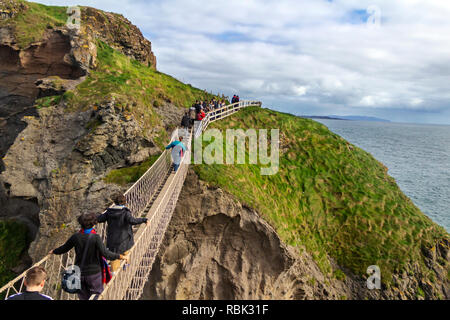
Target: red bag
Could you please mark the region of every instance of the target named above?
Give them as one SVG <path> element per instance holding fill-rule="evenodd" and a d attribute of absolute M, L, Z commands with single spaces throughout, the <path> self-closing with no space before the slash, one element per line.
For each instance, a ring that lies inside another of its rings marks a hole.
<path fill-rule="evenodd" d="M 101 258 L 102 276 L 102 281 L 105 285 L 106 284 L 111 280 L 112 276 L 109 264 L 108 264 L 106 259 L 102 256 Z"/>

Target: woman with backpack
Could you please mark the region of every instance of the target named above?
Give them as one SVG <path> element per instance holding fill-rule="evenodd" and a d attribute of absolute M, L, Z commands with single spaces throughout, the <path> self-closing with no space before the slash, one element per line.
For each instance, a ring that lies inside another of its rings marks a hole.
<path fill-rule="evenodd" d="M 79 216 L 78 221 L 81 226 L 81 230 L 70 237 L 65 244 L 51 251 L 50 254 L 60 255 L 65 253 L 74 248 L 76 253 L 75 264 L 80 268 L 81 274 L 81 289 L 78 294 L 79 300 L 88 300 L 94 294 L 96 295 L 95 300 L 103 291 L 103 285 L 104 281 L 103 276 L 103 257 L 110 260 L 120 259 L 125 260 L 129 259 L 124 255 L 109 251 L 104 245 L 99 235 L 95 232 L 94 227 L 97 221 L 97 215 L 94 213 L 88 213 Z"/>

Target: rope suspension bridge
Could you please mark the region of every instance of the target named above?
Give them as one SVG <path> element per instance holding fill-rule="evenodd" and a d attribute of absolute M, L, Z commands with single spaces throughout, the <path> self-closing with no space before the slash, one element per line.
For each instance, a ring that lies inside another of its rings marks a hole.
<path fill-rule="evenodd" d="M 137 182 L 132 185 L 124 194 L 128 207 L 135 217 L 147 217 L 150 223 L 141 225 L 134 234 L 135 244 L 128 252 L 129 265 L 122 261 L 121 266 L 99 296 L 98 300 L 138 300 L 141 296 L 160 246 L 164 238 L 165 232 L 170 221 L 187 174 L 191 156 L 191 143 L 193 138 L 198 138 L 207 128 L 210 123 L 223 119 L 237 112 L 243 108 L 253 106 L 262 106 L 260 101 L 241 101 L 212 111 L 207 113 L 204 119 L 196 122 L 192 130 L 175 129 L 172 134 L 170 143 L 181 135 L 186 143 L 187 148 L 179 168 L 175 174 L 170 174 L 172 164 L 170 151 L 165 150 L 156 161 Z M 64 255 L 48 255 L 34 265 L 44 267 L 47 272 L 47 280 L 42 293 L 52 297 L 57 300 L 77 300 L 77 295 L 67 293 L 61 289 L 61 273 L 70 266 L 75 264 L 75 250 L 71 250 Z M 0 296 L 4 295 L 5 299 L 14 294 L 25 291 L 24 281 L 27 270 L 0 289 Z M 97 231 L 104 241 L 106 237 L 106 224 L 98 224 Z"/>

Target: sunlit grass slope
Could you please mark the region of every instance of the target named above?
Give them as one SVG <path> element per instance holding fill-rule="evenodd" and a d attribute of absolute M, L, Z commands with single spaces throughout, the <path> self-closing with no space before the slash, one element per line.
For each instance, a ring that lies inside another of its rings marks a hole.
<path fill-rule="evenodd" d="M 331 274 L 332 270 L 327 256 L 331 257 L 340 265 L 361 276 L 365 275 L 368 265 L 378 265 L 381 269 L 383 282 L 389 286 L 392 273 L 409 269 L 410 262 L 424 263 L 421 253 L 421 246 L 431 248 L 440 239 L 448 236 L 444 229 L 434 223 L 417 208 L 401 191 L 393 178 L 387 174 L 387 169 L 367 152 L 352 145 L 317 122 L 252 106 L 224 120 L 214 123 L 209 127 L 224 130 L 231 128 L 280 129 L 281 148 L 279 173 L 271 176 L 261 176 L 259 165 L 195 165 L 195 170 L 201 179 L 226 190 L 248 205 L 258 210 L 263 217 L 272 224 L 285 243 L 301 248 L 305 247 L 315 258 L 322 270 Z"/>

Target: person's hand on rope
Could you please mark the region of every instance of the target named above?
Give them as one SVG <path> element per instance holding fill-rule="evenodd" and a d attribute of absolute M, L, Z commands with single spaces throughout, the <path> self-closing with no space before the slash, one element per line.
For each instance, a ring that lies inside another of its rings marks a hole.
<path fill-rule="evenodd" d="M 120 255 L 119 259 L 121 260 L 125 260 L 126 263 L 129 264 L 129 257 L 128 255 L 120 254 Z"/>

